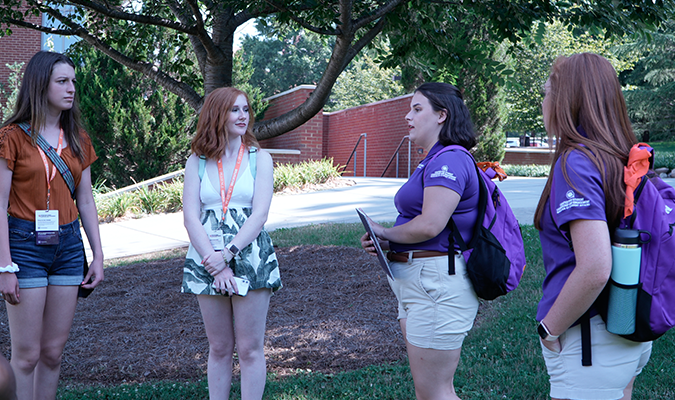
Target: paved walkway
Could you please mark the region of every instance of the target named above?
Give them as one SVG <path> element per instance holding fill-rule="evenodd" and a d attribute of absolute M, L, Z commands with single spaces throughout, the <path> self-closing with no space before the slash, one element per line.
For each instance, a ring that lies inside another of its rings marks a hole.
<path fill-rule="evenodd" d="M 394 221 L 397 215 L 393 202 L 394 194 L 407 179 L 379 178 L 357 178 L 347 177 L 357 183 L 352 186 L 300 194 L 274 195 L 266 227 L 270 232 L 275 229 L 333 222 L 359 222 L 355 208 L 360 207 L 376 221 Z M 170 214 L 156 215 L 114 223 L 100 225 L 103 250 L 106 259 L 136 255 L 187 246 L 189 242 L 188 236 L 183 224 L 182 212 Z M 498 185 L 508 200 L 521 224 L 532 224 L 535 209 L 547 178 L 510 177 Z M 85 239 L 86 253 L 91 260 L 91 252 Z M 665 179 L 669 183 L 675 187 L 675 179 Z"/>

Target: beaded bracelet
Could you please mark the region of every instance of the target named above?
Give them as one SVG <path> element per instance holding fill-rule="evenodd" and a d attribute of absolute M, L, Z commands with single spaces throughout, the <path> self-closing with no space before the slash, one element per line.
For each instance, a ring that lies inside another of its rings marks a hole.
<path fill-rule="evenodd" d="M 1 267 L 0 269 L 0 273 L 15 273 L 19 271 L 19 268 L 17 264 L 13 262 L 11 264 L 6 266 L 7 267 Z"/>

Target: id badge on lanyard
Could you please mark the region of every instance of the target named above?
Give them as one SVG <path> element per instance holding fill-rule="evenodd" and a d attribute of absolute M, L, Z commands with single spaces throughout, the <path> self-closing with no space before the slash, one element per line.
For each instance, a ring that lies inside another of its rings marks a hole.
<path fill-rule="evenodd" d="M 242 143 L 239 150 L 236 163 L 233 172 L 229 187 L 227 191 L 225 190 L 224 175 L 222 163 L 222 158 L 217 161 L 219 174 L 220 190 L 223 212 L 222 221 L 224 222 L 228 207 L 237 178 L 245 150 L 245 145 Z M 222 231 L 218 230 L 214 231 L 210 229 L 207 229 L 207 234 L 212 246 L 215 251 L 224 250 L 225 245 Z"/>
<path fill-rule="evenodd" d="M 53 166 L 51 177 L 49 171 L 49 165 L 46 157 L 42 149 L 37 147 L 44 164 L 47 178 L 47 210 L 35 210 L 35 217 L 36 245 L 57 245 L 59 242 L 59 217 L 58 210 L 50 210 L 51 182 L 55 176 L 56 172 L 56 166 Z M 63 140 L 63 131 L 61 128 L 60 132 L 57 150 L 57 154 L 61 155 Z"/>

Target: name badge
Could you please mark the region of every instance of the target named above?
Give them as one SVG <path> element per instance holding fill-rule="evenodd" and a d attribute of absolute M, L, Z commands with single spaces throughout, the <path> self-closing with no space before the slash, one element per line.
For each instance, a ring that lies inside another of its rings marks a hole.
<path fill-rule="evenodd" d="M 218 231 L 219 232 L 207 232 L 210 242 L 212 246 L 215 251 L 219 251 L 224 249 L 224 241 L 222 232 Z"/>
<path fill-rule="evenodd" d="M 36 241 L 36 245 L 57 245 L 59 242 L 59 225 L 58 210 L 36 210 L 35 213 Z"/>

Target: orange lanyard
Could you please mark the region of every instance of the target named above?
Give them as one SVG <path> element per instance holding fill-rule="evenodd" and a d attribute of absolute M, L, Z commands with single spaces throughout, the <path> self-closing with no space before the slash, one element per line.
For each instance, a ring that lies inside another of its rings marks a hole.
<path fill-rule="evenodd" d="M 225 185 L 223 168 L 222 163 L 222 157 L 217 161 L 218 166 L 220 186 L 221 197 L 223 210 L 223 214 L 222 219 L 225 220 L 225 214 L 227 210 L 232 194 L 233 190 L 238 174 L 245 150 L 245 146 L 243 142 L 240 147 L 230 183 L 229 188 L 226 192 Z"/>
<path fill-rule="evenodd" d="M 57 169 L 55 165 L 53 167 L 51 177 L 49 175 L 49 167 L 47 159 L 45 154 L 42 149 L 38 145 L 38 150 L 41 157 L 43 161 L 45 168 L 47 180 L 47 211 L 49 211 L 50 203 L 51 180 L 53 180 L 55 176 Z M 64 135 L 63 128 L 60 131 L 57 149 L 57 153 L 60 157 L 62 151 L 62 147 Z"/>

